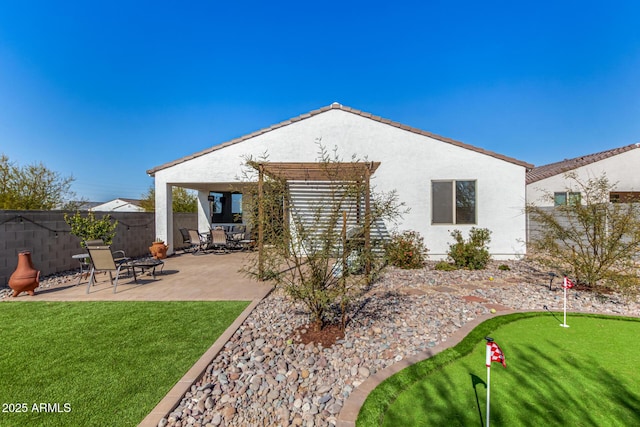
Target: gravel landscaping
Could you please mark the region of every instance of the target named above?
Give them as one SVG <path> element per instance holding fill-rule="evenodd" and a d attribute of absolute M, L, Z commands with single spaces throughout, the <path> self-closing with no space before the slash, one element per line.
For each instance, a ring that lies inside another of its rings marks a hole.
<path fill-rule="evenodd" d="M 548 274 L 522 262 L 507 262 L 511 270 L 502 272 L 494 262 L 487 270 L 442 272 L 428 267 L 421 270 L 388 269 L 381 279 L 359 300 L 344 338 L 328 348 L 312 344 L 295 344 L 294 330 L 307 323 L 308 317 L 302 308 L 277 291 L 268 296 L 251 314 L 209 366 L 203 378 L 185 395 L 180 404 L 168 417 L 160 422 L 159 426 L 330 426 L 335 424 L 346 398 L 369 376 L 392 364 L 444 341 L 465 323 L 489 313 L 490 309 L 543 310 L 545 305 L 552 311 L 562 311 L 563 295 L 560 278 L 556 278 L 550 291 Z M 603 296 L 581 291 L 569 290 L 568 310 L 640 316 L 640 305 L 637 300 L 614 294 Z"/>

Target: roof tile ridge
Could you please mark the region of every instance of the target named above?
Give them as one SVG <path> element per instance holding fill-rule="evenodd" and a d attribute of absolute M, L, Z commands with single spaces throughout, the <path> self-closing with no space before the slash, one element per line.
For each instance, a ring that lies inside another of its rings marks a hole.
<path fill-rule="evenodd" d="M 631 150 L 636 148 L 640 148 L 640 143 L 634 143 L 624 146 L 614 148 L 563 160 L 535 167 L 527 173 L 527 184 L 534 183 L 547 178 L 597 162 Z"/>

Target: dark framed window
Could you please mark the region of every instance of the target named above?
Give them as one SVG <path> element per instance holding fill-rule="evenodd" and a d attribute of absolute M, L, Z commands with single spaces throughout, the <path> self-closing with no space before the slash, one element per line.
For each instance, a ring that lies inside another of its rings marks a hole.
<path fill-rule="evenodd" d="M 242 223 L 242 193 L 220 192 L 209 192 L 209 199 L 212 223 Z"/>
<path fill-rule="evenodd" d="M 475 224 L 477 203 L 476 181 L 472 180 L 443 180 L 441 181 L 432 181 L 432 224 Z"/>

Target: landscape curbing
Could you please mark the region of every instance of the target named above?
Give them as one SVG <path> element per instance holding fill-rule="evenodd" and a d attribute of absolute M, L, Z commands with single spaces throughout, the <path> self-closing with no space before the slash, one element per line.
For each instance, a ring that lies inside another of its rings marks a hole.
<path fill-rule="evenodd" d="M 157 427 L 159 423 L 163 418 L 168 417 L 173 410 L 178 407 L 185 394 L 190 391 L 191 387 L 203 376 L 207 368 L 229 340 L 238 329 L 262 300 L 270 294 L 269 292 L 262 298 L 253 300 L 249 305 L 223 333 L 218 338 L 214 343 L 189 370 L 174 386 L 156 406 L 138 425 L 140 427 Z"/>

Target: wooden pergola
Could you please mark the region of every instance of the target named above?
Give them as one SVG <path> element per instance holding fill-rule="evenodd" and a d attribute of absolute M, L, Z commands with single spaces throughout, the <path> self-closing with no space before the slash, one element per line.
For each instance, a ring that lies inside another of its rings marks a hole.
<path fill-rule="evenodd" d="M 264 196 L 263 188 L 265 175 L 272 178 L 287 181 L 336 182 L 362 182 L 364 186 L 365 214 L 364 227 L 365 252 L 370 253 L 371 249 L 370 229 L 371 225 L 370 186 L 370 178 L 380 165 L 380 162 L 257 162 L 253 165 L 258 171 L 258 269 L 259 277 L 264 277 L 264 214 L 262 200 Z M 371 269 L 370 257 L 367 257 L 365 268 L 366 275 L 370 273 Z"/>

